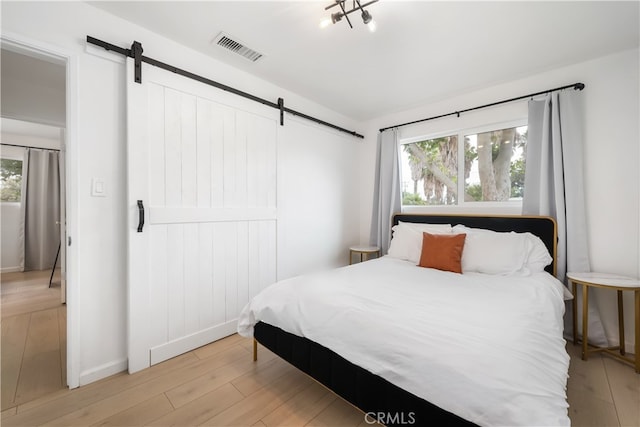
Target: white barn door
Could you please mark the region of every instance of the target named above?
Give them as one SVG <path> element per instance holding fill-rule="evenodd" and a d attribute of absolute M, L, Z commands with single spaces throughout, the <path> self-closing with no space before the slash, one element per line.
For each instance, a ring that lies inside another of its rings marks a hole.
<path fill-rule="evenodd" d="M 128 344 L 129 372 L 134 372 L 234 333 L 239 312 L 250 298 L 276 279 L 276 177 L 277 111 L 237 96 L 143 63 L 142 84 L 133 82 L 133 60 L 127 58 L 128 144 L 128 245 L 129 254 L 128 289 Z M 141 217 L 145 222 L 138 233 Z"/>

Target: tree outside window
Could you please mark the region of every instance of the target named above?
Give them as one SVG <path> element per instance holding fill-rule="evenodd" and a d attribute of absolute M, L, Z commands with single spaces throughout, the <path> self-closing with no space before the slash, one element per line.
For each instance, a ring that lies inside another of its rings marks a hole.
<path fill-rule="evenodd" d="M 410 143 L 402 145 L 402 185 L 403 205 L 452 205 L 485 201 L 497 202 L 521 199 L 524 192 L 525 155 L 527 126 L 520 126 L 475 133 L 462 133 Z M 463 141 L 463 147 L 458 147 L 458 140 Z"/>
<path fill-rule="evenodd" d="M 457 185 L 458 153 L 457 134 L 403 145 L 403 163 L 408 163 L 411 173 L 411 188 L 403 188 L 403 205 L 447 205 L 456 204 L 458 194 Z"/>
<path fill-rule="evenodd" d="M 3 158 L 0 161 L 0 202 L 21 202 L 22 173 L 22 160 L 7 159 Z"/>

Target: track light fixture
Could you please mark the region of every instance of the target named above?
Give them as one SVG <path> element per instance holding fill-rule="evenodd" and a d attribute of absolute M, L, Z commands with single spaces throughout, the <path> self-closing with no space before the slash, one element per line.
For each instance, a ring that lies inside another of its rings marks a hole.
<path fill-rule="evenodd" d="M 356 11 L 360 11 L 363 22 L 372 32 L 376 30 L 376 25 L 369 11 L 365 10 L 364 7 L 368 6 L 378 1 L 379 0 L 372 0 L 363 4 L 360 3 L 360 0 L 353 0 L 351 9 L 347 10 L 345 7 L 346 0 L 333 0 L 335 1 L 324 9 L 327 10 L 339 5 L 340 11 L 331 14 L 330 19 L 323 20 L 320 25 L 322 28 L 326 27 L 330 24 L 334 24 L 341 21 L 344 16 L 351 29 L 353 26 L 348 15 Z"/>

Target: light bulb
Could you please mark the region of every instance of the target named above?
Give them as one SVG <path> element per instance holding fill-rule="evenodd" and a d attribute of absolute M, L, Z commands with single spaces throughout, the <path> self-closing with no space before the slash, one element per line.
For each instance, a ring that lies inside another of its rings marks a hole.
<path fill-rule="evenodd" d="M 367 25 L 370 31 L 371 32 L 375 32 L 377 28 L 377 25 L 375 20 L 371 20 Z"/>
<path fill-rule="evenodd" d="M 332 24 L 332 20 L 329 18 L 322 20 L 319 25 L 320 28 L 325 28 Z"/>

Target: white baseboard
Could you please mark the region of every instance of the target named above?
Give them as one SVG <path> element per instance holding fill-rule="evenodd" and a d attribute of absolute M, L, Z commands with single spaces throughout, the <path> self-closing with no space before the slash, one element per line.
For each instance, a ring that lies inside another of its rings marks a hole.
<path fill-rule="evenodd" d="M 22 270 L 22 268 L 18 266 L 14 267 L 4 267 L 0 268 L 0 273 L 6 273 L 17 272 L 21 272 Z"/>
<path fill-rule="evenodd" d="M 152 348 L 151 347 L 150 356 L 151 365 L 153 365 L 169 359 L 177 355 L 182 354 L 233 334 L 237 331 L 237 318 L 227 322 L 172 341 Z"/>
<path fill-rule="evenodd" d="M 107 363 L 92 369 L 85 371 L 81 372 L 79 384 L 82 386 L 89 384 L 96 381 L 127 370 L 128 367 L 127 362 L 127 358 Z"/>

